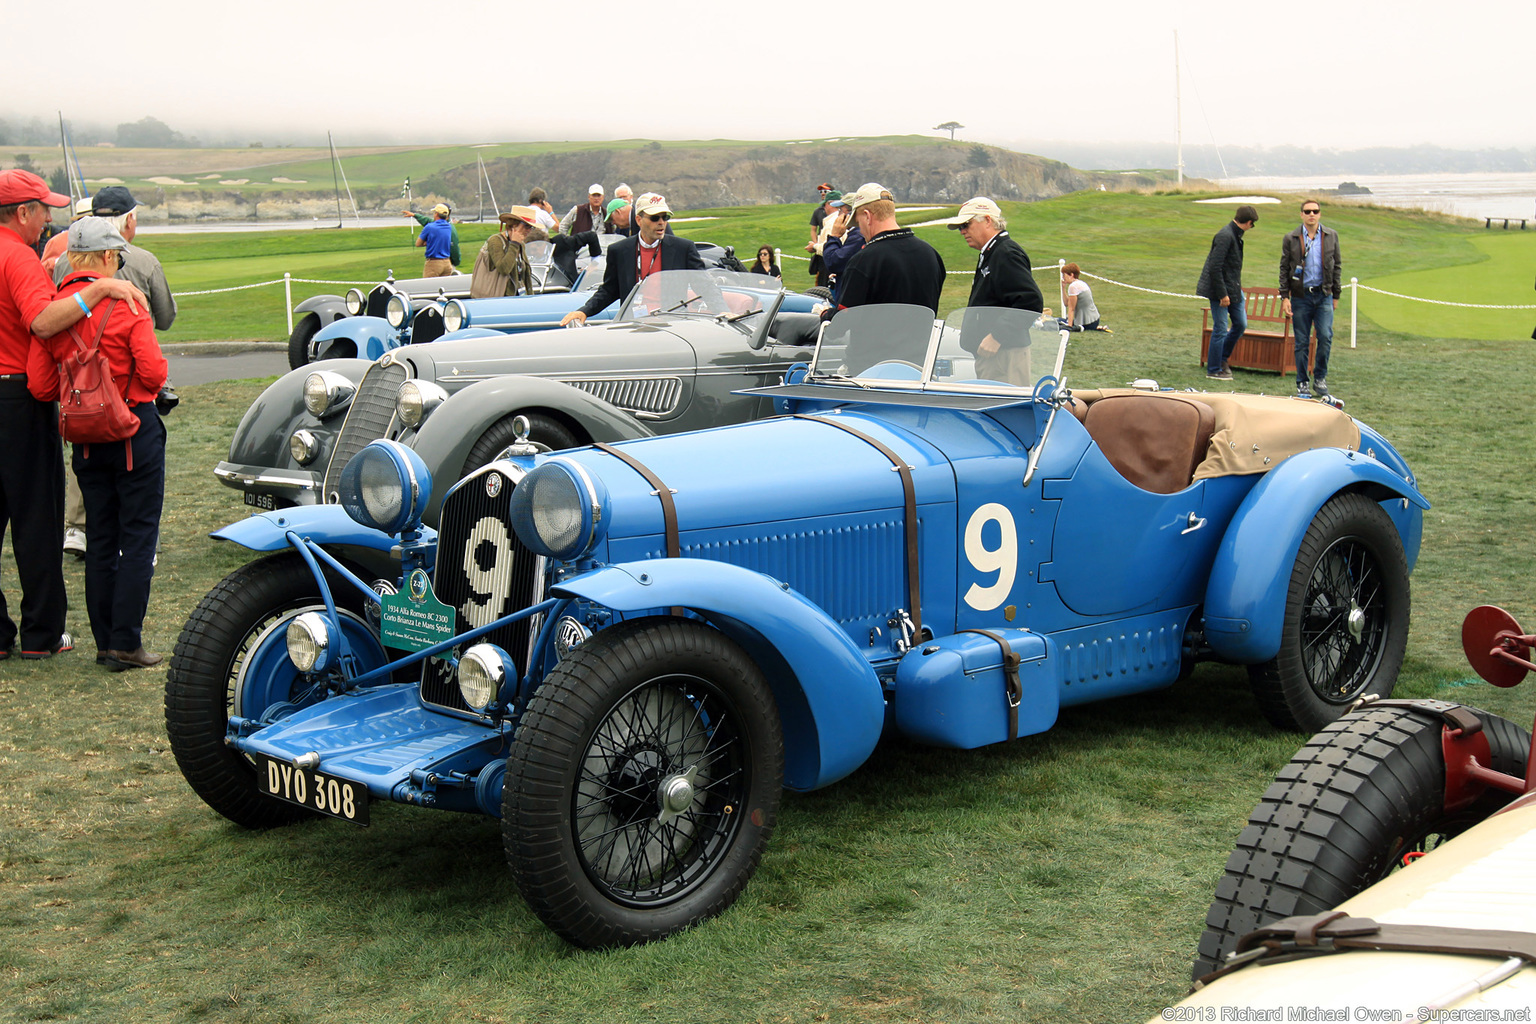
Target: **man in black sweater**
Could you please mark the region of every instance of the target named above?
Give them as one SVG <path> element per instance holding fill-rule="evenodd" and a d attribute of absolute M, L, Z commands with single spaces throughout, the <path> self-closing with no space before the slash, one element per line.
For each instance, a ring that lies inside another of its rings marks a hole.
<path fill-rule="evenodd" d="M 1042 309 L 1042 296 L 1032 274 L 1032 268 L 1025 250 L 1009 236 L 1000 207 L 987 197 L 976 197 L 964 204 L 947 225 L 960 233 L 970 247 L 980 252 L 961 336 L 961 346 L 976 356 L 976 377 L 1027 387 L 1033 384 L 1030 366 L 1030 328 Z"/>

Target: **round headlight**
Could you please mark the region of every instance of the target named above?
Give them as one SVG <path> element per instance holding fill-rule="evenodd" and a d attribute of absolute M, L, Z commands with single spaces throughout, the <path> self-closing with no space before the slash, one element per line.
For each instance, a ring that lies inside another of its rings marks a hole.
<path fill-rule="evenodd" d="M 313 433 L 304 429 L 299 429 L 290 437 L 290 456 L 301 465 L 307 465 L 315 459 L 319 448 L 319 442 Z"/>
<path fill-rule="evenodd" d="M 344 300 L 344 305 L 349 315 L 357 316 L 362 314 L 366 304 L 366 298 L 363 292 L 357 288 L 352 288 L 347 291 Z"/>
<path fill-rule="evenodd" d="M 347 406 L 355 393 L 356 385 L 348 378 L 332 371 L 314 371 L 305 378 L 303 390 L 305 408 L 313 416 L 321 418 L 339 411 Z"/>
<path fill-rule="evenodd" d="M 476 711 L 483 711 L 495 700 L 508 676 L 516 677 L 515 667 L 509 656 L 499 648 L 491 644 L 476 644 L 468 649 L 460 659 L 458 669 L 458 681 L 461 694 L 469 707 Z"/>
<path fill-rule="evenodd" d="M 390 296 L 385 308 L 385 318 L 390 325 L 398 329 L 409 321 L 411 305 L 409 299 L 403 294 L 396 292 Z"/>
<path fill-rule="evenodd" d="M 302 672 L 319 672 L 328 669 L 332 660 L 332 649 L 329 626 L 324 615 L 316 612 L 306 612 L 294 618 L 289 624 L 286 631 L 286 645 L 290 660 Z"/>
<path fill-rule="evenodd" d="M 600 479 L 593 476 L 579 463 L 561 457 L 547 461 L 534 469 L 518 484 L 510 502 L 509 515 L 513 528 L 526 546 L 535 553 L 562 561 L 578 559 L 590 553 L 601 540 L 606 531 L 607 492 Z"/>
<path fill-rule="evenodd" d="M 414 429 L 420 425 L 431 412 L 447 398 L 447 391 L 432 382 L 410 379 L 403 383 L 397 391 L 396 406 L 396 415 L 403 426 Z"/>
<path fill-rule="evenodd" d="M 467 310 L 458 299 L 448 301 L 443 310 L 444 327 L 446 332 L 456 331 L 469 324 L 470 318 Z"/>
<path fill-rule="evenodd" d="M 400 533 L 417 527 L 431 493 L 431 477 L 423 460 L 411 449 L 395 441 L 380 439 L 370 443 L 348 462 L 342 473 L 338 486 L 339 500 L 349 516 L 362 525 L 390 534 Z"/>

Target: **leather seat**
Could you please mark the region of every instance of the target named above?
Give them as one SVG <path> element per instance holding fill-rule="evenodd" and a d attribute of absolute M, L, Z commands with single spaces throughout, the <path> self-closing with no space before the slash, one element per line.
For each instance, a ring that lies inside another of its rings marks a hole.
<path fill-rule="evenodd" d="M 1171 494 L 1190 486 L 1194 472 L 1206 455 L 1215 424 L 1213 408 L 1191 397 L 1157 394 L 1106 396 L 1090 403 L 1084 425 L 1112 466 L 1132 484 L 1151 493 Z"/>

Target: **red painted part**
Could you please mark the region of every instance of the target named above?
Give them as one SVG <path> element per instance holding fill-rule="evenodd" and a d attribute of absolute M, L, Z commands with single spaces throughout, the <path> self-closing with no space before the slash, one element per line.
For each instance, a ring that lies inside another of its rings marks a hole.
<path fill-rule="evenodd" d="M 1524 635 L 1517 621 L 1507 611 L 1495 606 L 1480 606 L 1471 610 L 1464 620 L 1462 631 L 1463 648 L 1469 663 L 1478 674 L 1491 684 L 1502 687 L 1512 687 L 1523 680 L 1528 671 L 1536 670 L 1536 665 L 1528 660 L 1536 641 L 1536 637 Z"/>

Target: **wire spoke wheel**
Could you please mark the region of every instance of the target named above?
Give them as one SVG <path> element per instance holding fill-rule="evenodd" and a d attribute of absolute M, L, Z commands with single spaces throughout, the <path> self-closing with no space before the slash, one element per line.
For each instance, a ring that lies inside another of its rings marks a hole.
<path fill-rule="evenodd" d="M 1303 669 L 1310 685 L 1323 700 L 1337 704 L 1358 696 L 1373 674 L 1383 654 L 1387 617 L 1387 598 L 1382 583 L 1383 575 L 1371 549 L 1355 537 L 1334 543 L 1321 557 L 1308 583 L 1300 632 Z"/>

